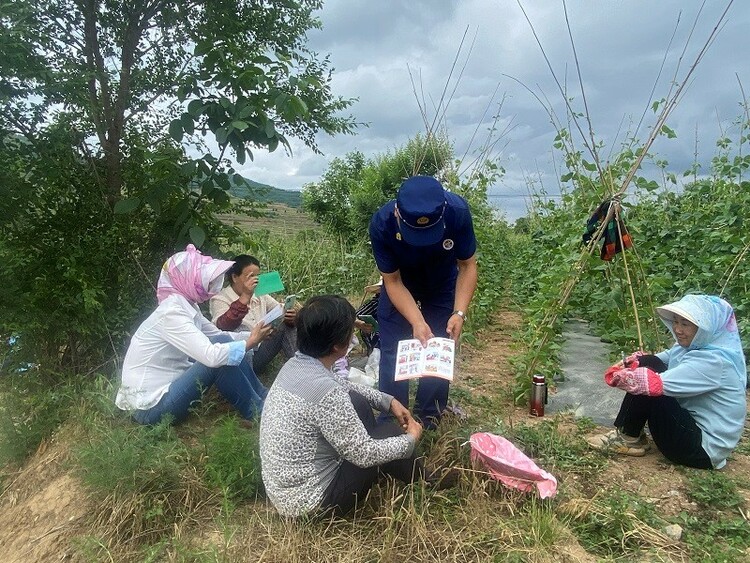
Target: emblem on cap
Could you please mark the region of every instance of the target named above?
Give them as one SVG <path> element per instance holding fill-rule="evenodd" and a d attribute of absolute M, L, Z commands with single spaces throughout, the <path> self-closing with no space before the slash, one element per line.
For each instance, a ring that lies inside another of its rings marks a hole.
<path fill-rule="evenodd" d="M 402 241 L 402 237 L 400 232 L 396 232 L 395 237 L 396 235 L 396 239 L 400 241 L 401 239 Z"/>
<path fill-rule="evenodd" d="M 426 225 L 428 222 L 429 224 L 429 218 L 425 216 L 421 216 L 423 217 L 418 218 L 416 222 L 419 225 Z"/>
<path fill-rule="evenodd" d="M 443 245 L 444 250 L 448 251 L 452 249 L 454 246 L 454 241 L 451 239 L 444 239 L 442 247 Z"/>

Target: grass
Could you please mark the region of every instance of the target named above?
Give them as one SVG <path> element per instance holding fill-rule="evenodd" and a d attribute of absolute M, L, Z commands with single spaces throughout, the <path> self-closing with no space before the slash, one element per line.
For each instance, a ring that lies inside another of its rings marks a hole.
<path fill-rule="evenodd" d="M 3 390 L 0 394 L 0 468 L 19 465 L 70 416 L 70 411 L 74 408 L 82 385 L 80 381 L 70 376 L 54 376 L 32 369 L 27 372 L 5 376 Z"/>
<path fill-rule="evenodd" d="M 205 455 L 204 462 L 206 481 L 210 486 L 223 490 L 227 498 L 236 502 L 255 499 L 264 495 L 260 469 L 259 444 L 259 430 L 257 425 L 250 429 L 242 428 L 236 416 L 226 416 L 217 421 L 216 427 L 204 441 Z"/>
<path fill-rule="evenodd" d="M 717 471 L 690 471 L 688 475 L 688 496 L 704 508 L 722 510 L 735 508 L 744 504 L 744 499 L 737 489 L 737 484 L 724 473 Z"/>
<path fill-rule="evenodd" d="M 586 556 L 612 560 L 666 560 L 739 561 L 750 543 L 747 525 L 737 510 L 743 503 L 737 482 L 720 472 L 676 471 L 684 479 L 687 495 L 702 509 L 665 520 L 649 500 L 615 486 L 604 486 L 602 480 L 610 459 L 586 448 L 582 436 L 592 429 L 592 421 L 562 414 L 513 424 L 498 421 L 500 403 L 459 394 L 458 399 L 476 409 L 489 409 L 496 416 L 492 430 L 510 439 L 560 481 L 560 495 L 548 501 L 505 488 L 470 463 L 466 441 L 478 420 L 446 419 L 437 430 L 426 433 L 422 445 L 428 464 L 457 466 L 462 474 L 456 487 L 439 491 L 420 484 L 406 486 L 386 479 L 374 488 L 355 513 L 345 518 L 284 519 L 262 498 L 257 457 L 257 428 L 243 428 L 217 397 L 202 402 L 188 422 L 174 429 L 166 424 L 150 428 L 139 426 L 112 407 L 113 384 L 102 378 L 80 393 L 80 398 L 65 408 L 80 429 L 72 457 L 75 470 L 96 503 L 84 533 L 75 541 L 81 560 L 228 562 L 241 560 L 286 561 L 401 561 L 406 553 L 414 561 L 545 561 Z M 676 544 L 661 531 L 670 522 L 684 527 L 684 541 Z"/>
<path fill-rule="evenodd" d="M 637 560 L 645 559 L 644 552 L 651 551 L 673 552 L 677 555 L 681 549 L 658 529 L 665 523 L 656 516 L 653 507 L 637 496 L 621 490 L 607 491 L 589 500 L 573 499 L 562 505 L 561 510 L 570 517 L 570 522 L 576 536 L 586 550 L 600 556 L 611 557 L 626 557 Z"/>
<path fill-rule="evenodd" d="M 536 424 L 521 423 L 511 427 L 501 421 L 497 423 L 496 432 L 512 441 L 540 465 L 553 472 L 569 472 L 584 476 L 599 473 L 606 465 L 606 459 L 589 448 L 583 438 L 583 434 L 590 429 L 590 421 L 580 421 L 571 423 L 572 416 L 559 414 L 552 417 L 545 417 Z"/>
<path fill-rule="evenodd" d="M 739 510 L 745 504 L 745 500 L 738 490 L 738 486 L 748 487 L 746 482 L 739 483 L 721 471 L 703 471 L 686 469 L 687 495 L 701 507 L 696 514 L 684 514 L 678 523 L 685 529 L 685 541 L 697 560 L 710 562 L 739 561 L 747 558 L 750 548 L 750 525 L 747 520 L 747 513 Z"/>

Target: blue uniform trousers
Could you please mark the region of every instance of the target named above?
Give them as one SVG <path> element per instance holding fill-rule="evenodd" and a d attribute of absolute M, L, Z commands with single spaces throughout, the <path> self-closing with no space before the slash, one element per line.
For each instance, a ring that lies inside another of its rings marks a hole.
<path fill-rule="evenodd" d="M 398 340 L 413 339 L 412 325 L 395 309 L 384 288 L 378 304 L 378 316 L 381 356 L 379 370 L 379 390 L 391 395 L 408 408 L 409 404 L 409 381 L 394 381 Z M 428 428 L 434 426 L 446 406 L 449 392 L 449 382 L 441 378 L 426 377 L 419 379 L 415 404 L 414 413 Z M 446 326 L 449 319 L 452 314 L 455 294 L 455 282 L 450 285 L 450 289 L 425 295 L 411 292 L 420 305 L 422 314 L 436 337 L 447 337 Z"/>

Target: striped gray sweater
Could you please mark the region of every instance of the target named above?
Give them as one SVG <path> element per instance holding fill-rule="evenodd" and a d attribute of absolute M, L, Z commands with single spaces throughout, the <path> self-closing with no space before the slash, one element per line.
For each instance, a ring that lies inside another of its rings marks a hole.
<path fill-rule="evenodd" d="M 355 411 L 348 394 L 351 389 L 362 395 L 375 408 L 383 412 L 389 412 L 392 396 L 368 387 L 351 383 L 336 375 L 315 358 L 297 352 L 282 368 L 270 389 L 264 403 L 260 428 L 260 447 L 262 476 L 268 497 L 281 515 L 298 516 L 318 508 L 343 459 L 361 467 L 370 467 L 410 456 L 415 446 L 414 438 L 407 434 L 385 439 L 372 439 Z"/>

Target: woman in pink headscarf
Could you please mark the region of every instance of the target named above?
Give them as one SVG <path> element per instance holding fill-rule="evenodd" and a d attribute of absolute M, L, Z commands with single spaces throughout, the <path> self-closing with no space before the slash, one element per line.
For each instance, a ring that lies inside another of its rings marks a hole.
<path fill-rule="evenodd" d="M 188 245 L 185 251 L 177 253 L 168 259 L 163 266 L 157 289 L 158 307 L 140 326 L 132 338 L 123 363 L 122 380 L 115 402 L 120 409 L 130 411 L 134 419 L 143 424 L 155 424 L 169 414 L 175 423 L 184 420 L 192 403 L 201 398 L 202 392 L 214 385 L 246 420 L 259 416 L 267 390 L 258 379 L 249 363 L 243 360 L 247 351 L 255 348 L 272 330 L 271 326 L 256 325 L 252 332 L 223 332 L 205 318 L 196 304 L 206 301 L 221 290 L 224 274 L 234 263 L 202 255 L 193 245 Z"/>

